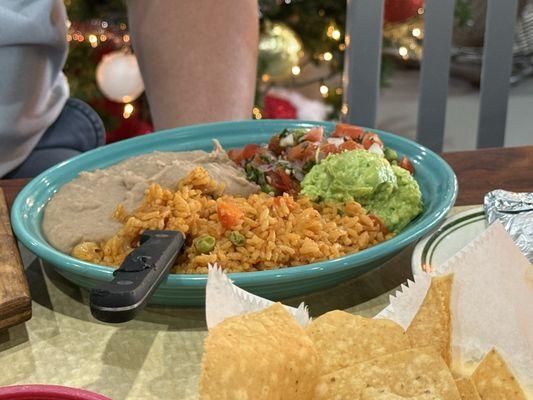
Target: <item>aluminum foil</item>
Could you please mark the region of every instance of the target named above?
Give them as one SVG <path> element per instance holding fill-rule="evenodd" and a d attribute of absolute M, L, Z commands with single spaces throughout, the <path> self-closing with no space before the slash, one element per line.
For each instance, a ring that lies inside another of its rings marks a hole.
<path fill-rule="evenodd" d="M 497 219 L 501 221 L 507 231 L 525 256 L 533 263 L 533 193 L 516 193 L 503 190 L 495 190 L 488 193 L 484 199 L 484 207 L 487 220 L 490 224 Z"/>

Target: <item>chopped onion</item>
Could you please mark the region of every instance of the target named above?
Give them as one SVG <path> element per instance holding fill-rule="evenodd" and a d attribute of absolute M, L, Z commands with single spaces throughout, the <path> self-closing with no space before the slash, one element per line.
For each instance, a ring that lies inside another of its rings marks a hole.
<path fill-rule="evenodd" d="M 378 143 L 374 143 L 369 147 L 368 151 L 369 151 L 378 155 L 382 157 L 384 157 L 384 153 L 381 147 Z"/>
<path fill-rule="evenodd" d="M 337 147 L 343 144 L 344 142 L 344 138 L 330 137 L 326 139 L 329 144 L 333 144 L 337 146 Z"/>
<path fill-rule="evenodd" d="M 285 147 L 294 145 L 294 138 L 292 133 L 288 135 L 280 140 L 280 143 L 279 143 L 281 147 Z"/>
<path fill-rule="evenodd" d="M 317 164 L 321 161 L 320 156 L 321 153 L 320 148 L 318 145 L 315 152 L 315 163 Z"/>

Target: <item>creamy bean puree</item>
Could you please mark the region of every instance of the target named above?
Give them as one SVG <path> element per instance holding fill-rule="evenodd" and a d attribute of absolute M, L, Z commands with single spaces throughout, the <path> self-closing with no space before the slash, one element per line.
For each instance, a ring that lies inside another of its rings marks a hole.
<path fill-rule="evenodd" d="M 109 238 L 115 234 L 123 224 L 113 219 L 112 215 L 118 204 L 122 203 L 127 212 L 131 212 L 141 204 L 145 191 L 151 183 L 157 183 L 166 188 L 174 188 L 178 180 L 184 177 L 197 166 L 203 166 L 214 180 L 225 183 L 225 193 L 231 195 L 246 196 L 259 191 L 259 186 L 248 181 L 242 171 L 236 168 L 219 144 L 215 142 L 215 149 L 211 154 L 201 150 L 184 152 L 158 152 L 132 157 L 110 167 L 89 172 L 81 172 L 79 176 L 59 189 L 51 199 L 45 208 L 43 222 L 43 231 L 49 243 L 62 252 L 70 253 L 75 245 L 84 241 L 98 242 Z"/>

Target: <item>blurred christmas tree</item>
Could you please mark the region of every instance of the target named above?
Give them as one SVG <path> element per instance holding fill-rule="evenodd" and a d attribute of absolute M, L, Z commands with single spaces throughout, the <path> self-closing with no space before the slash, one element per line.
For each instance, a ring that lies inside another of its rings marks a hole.
<path fill-rule="evenodd" d="M 261 0 L 260 5 L 260 35 L 256 105 L 253 110 L 253 118 L 338 119 L 342 112 L 342 73 L 345 47 L 344 30 L 346 19 L 346 2 L 339 0 Z M 65 0 L 70 21 L 68 38 L 70 49 L 65 71 L 70 83 L 72 95 L 81 98 L 95 107 L 105 121 L 109 142 L 151 131 L 147 101 L 142 94 L 142 83 L 134 57 L 131 53 L 125 7 L 122 0 Z M 407 62 L 420 60 L 423 32 L 423 0 L 385 0 L 384 57 L 382 64 L 383 83 L 395 64 L 392 59 Z M 459 0 L 458 18 L 468 18 L 465 0 Z"/>

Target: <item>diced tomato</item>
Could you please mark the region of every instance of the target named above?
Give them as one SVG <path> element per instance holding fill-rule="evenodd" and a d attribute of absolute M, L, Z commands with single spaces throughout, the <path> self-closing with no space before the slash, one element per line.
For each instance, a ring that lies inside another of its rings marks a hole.
<path fill-rule="evenodd" d="M 271 137 L 271 138 L 268 145 L 269 150 L 271 150 L 274 154 L 278 155 L 281 153 L 280 140 L 281 140 L 280 135 L 275 135 Z"/>
<path fill-rule="evenodd" d="M 412 176 L 414 173 L 414 167 L 410 160 L 405 156 L 404 156 L 399 160 L 398 164 L 400 167 L 406 169 Z"/>
<path fill-rule="evenodd" d="M 258 151 L 253 157 L 251 161 L 251 164 L 255 166 L 261 165 L 266 163 L 261 156 L 261 151 Z"/>
<path fill-rule="evenodd" d="M 312 128 L 305 134 L 304 139 L 305 140 L 311 142 L 318 142 L 322 141 L 324 132 L 323 127 L 316 127 Z"/>
<path fill-rule="evenodd" d="M 227 201 L 219 201 L 217 205 L 217 212 L 218 218 L 221 223 L 224 227 L 224 228 L 228 229 L 237 224 L 244 215 L 243 211 L 235 204 Z"/>
<path fill-rule="evenodd" d="M 339 146 L 339 150 L 342 151 L 349 151 L 359 149 L 364 149 L 363 145 L 360 144 L 355 142 L 354 140 L 347 140 L 347 141 L 343 143 Z"/>
<path fill-rule="evenodd" d="M 261 148 L 262 147 L 256 144 L 249 144 L 245 146 L 242 151 L 242 155 L 243 159 L 248 159 L 253 157 Z"/>
<path fill-rule="evenodd" d="M 286 192 L 291 194 L 295 189 L 295 184 L 290 177 L 282 168 L 278 168 L 277 170 L 273 171 L 269 171 L 264 174 L 270 178 L 270 185 L 276 189 L 280 193 Z"/>
<path fill-rule="evenodd" d="M 281 168 L 278 168 L 276 172 L 277 172 L 280 178 L 283 185 L 283 186 L 288 188 L 287 193 L 293 186 L 293 182 L 289 175 Z"/>
<path fill-rule="evenodd" d="M 357 141 L 361 142 L 365 133 L 364 129 L 358 126 L 347 124 L 336 124 L 336 128 L 331 137 L 347 137 Z"/>
<path fill-rule="evenodd" d="M 316 143 L 308 143 L 308 145 L 305 149 L 303 155 L 303 161 L 308 161 L 313 160 L 315 159 L 318 146 Z"/>
<path fill-rule="evenodd" d="M 336 145 L 331 143 L 328 143 L 321 146 L 321 152 L 325 155 L 332 153 L 334 154 L 339 152 L 341 150 Z"/>
<path fill-rule="evenodd" d="M 287 159 L 290 161 L 302 160 L 306 149 L 306 145 L 303 143 L 298 144 L 298 145 L 288 148 L 287 153 Z"/>
<path fill-rule="evenodd" d="M 372 145 L 372 144 L 376 143 L 382 147 L 383 147 L 383 143 L 377 134 L 371 132 L 367 132 L 364 136 L 362 143 L 364 147 L 364 148 L 368 150 Z"/>
<path fill-rule="evenodd" d="M 239 149 L 235 148 L 227 151 L 227 154 L 229 158 L 233 161 L 238 164 L 243 160 L 242 153 L 242 149 Z"/>

